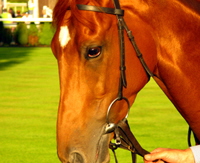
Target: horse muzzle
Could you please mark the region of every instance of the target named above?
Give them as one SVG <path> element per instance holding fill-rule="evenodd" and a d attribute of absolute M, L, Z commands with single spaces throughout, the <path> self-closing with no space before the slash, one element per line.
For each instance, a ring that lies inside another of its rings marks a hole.
<path fill-rule="evenodd" d="M 92 135 L 91 137 L 91 141 L 86 141 L 82 140 L 81 144 L 76 144 L 74 142 L 70 149 L 69 147 L 67 150 L 61 151 L 58 152 L 58 155 L 62 163 L 109 163 L 110 158 L 109 157 L 109 141 L 110 139 L 108 134 L 102 134 L 102 135 L 98 141 L 96 140 L 92 140 Z M 95 144 L 97 145 L 94 145 Z"/>

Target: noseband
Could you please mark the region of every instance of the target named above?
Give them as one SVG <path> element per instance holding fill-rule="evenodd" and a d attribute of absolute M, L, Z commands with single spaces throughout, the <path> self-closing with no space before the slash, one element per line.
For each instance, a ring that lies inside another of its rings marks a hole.
<path fill-rule="evenodd" d="M 105 134 L 111 133 L 114 132 L 115 136 L 114 135 L 115 142 L 113 143 L 111 142 L 109 146 L 112 150 L 114 153 L 116 163 L 118 162 L 116 157 L 115 150 L 118 148 L 122 148 L 131 151 L 132 155 L 132 162 L 135 163 L 136 159 L 135 154 L 139 154 L 140 156 L 144 157 L 145 154 L 149 153 L 140 146 L 140 145 L 130 130 L 130 128 L 127 121 L 128 113 L 127 114 L 125 118 L 116 124 L 109 121 L 109 117 L 110 111 L 112 107 L 117 101 L 121 101 L 122 100 L 126 102 L 128 107 L 128 112 L 130 109 L 130 105 L 129 100 L 125 97 L 123 95 L 123 88 L 126 88 L 127 86 L 126 76 L 125 72 L 126 68 L 125 63 L 125 50 L 124 31 L 126 31 L 128 37 L 132 45 L 135 50 L 136 54 L 139 59 L 149 78 L 154 76 L 152 72 L 150 70 L 145 62 L 141 53 L 135 41 L 131 31 L 126 24 L 126 23 L 123 17 L 124 15 L 124 10 L 121 9 L 120 5 L 118 0 L 113 0 L 115 8 L 100 7 L 87 5 L 78 4 L 77 6 L 79 10 L 84 10 L 88 11 L 99 12 L 108 14 L 117 15 L 116 16 L 118 23 L 119 47 L 120 45 L 120 70 L 119 87 L 118 94 L 117 98 L 112 101 L 108 108 L 107 115 L 107 124 L 105 128 Z"/>

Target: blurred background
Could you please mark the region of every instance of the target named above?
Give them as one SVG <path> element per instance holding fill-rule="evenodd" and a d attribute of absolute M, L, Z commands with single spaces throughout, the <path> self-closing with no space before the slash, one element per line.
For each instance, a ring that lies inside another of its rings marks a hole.
<path fill-rule="evenodd" d="M 12 7 L 16 14 L 18 10 L 19 11 L 22 13 L 28 12 L 29 11 L 31 15 L 36 18 L 43 17 L 44 13 L 43 14 L 44 10 L 47 10 L 48 16 L 51 17 L 51 14 L 56 2 L 55 0 L 0 0 L 0 6 L 1 10 L 0 11 L 0 15 L 2 12 L 2 10 L 6 8 L 8 10 Z"/>
<path fill-rule="evenodd" d="M 50 46 L 52 38 L 55 32 L 52 26 L 52 15 L 53 9 L 55 5 L 56 0 L 4 0 L 0 0 L 0 46 Z"/>

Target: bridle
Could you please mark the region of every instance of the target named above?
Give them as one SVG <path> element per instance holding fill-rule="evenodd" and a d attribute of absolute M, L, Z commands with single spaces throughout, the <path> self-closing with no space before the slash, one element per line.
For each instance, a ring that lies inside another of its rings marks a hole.
<path fill-rule="evenodd" d="M 107 115 L 107 124 L 105 128 L 105 134 L 111 133 L 113 132 L 115 136 L 114 137 L 115 141 L 113 144 L 111 141 L 109 146 L 112 150 L 114 154 L 116 163 L 118 162 L 116 157 L 115 150 L 118 148 L 122 148 L 128 150 L 132 153 L 132 162 L 135 163 L 136 161 L 136 154 L 140 155 L 140 156 L 144 157 L 144 155 L 149 153 L 140 146 L 140 145 L 130 130 L 127 119 L 128 115 L 128 113 L 125 118 L 117 123 L 117 124 L 109 122 L 109 114 L 111 109 L 114 104 L 118 101 L 124 100 L 127 104 L 128 108 L 128 112 L 130 109 L 130 105 L 129 100 L 125 97 L 123 95 L 123 88 L 126 88 L 127 86 L 126 76 L 125 72 L 126 68 L 125 63 L 125 49 L 124 32 L 125 30 L 127 34 L 130 41 L 132 45 L 135 50 L 136 54 L 140 61 L 148 76 L 148 78 L 153 77 L 154 75 L 150 70 L 145 62 L 141 53 L 135 41 L 131 31 L 126 24 L 126 23 L 123 17 L 124 15 L 124 10 L 121 9 L 120 4 L 118 0 L 113 0 L 115 8 L 100 7 L 87 5 L 78 4 L 77 7 L 80 10 L 84 10 L 88 11 L 99 12 L 108 14 L 117 15 L 116 16 L 118 23 L 119 47 L 120 45 L 120 70 L 119 87 L 118 94 L 117 98 L 112 101 L 108 108 Z"/>
<path fill-rule="evenodd" d="M 127 104 L 128 106 L 128 110 L 130 109 L 130 105 L 129 100 L 125 97 L 123 95 L 123 88 L 128 86 L 127 85 L 126 76 L 125 72 L 126 68 L 125 63 L 125 47 L 124 34 L 124 30 L 125 30 L 132 45 L 135 50 L 136 54 L 140 61 L 148 76 L 149 77 L 155 76 L 154 75 L 150 70 L 145 62 L 141 53 L 135 41 L 131 31 L 126 24 L 126 23 L 123 17 L 124 15 L 124 10 L 121 9 L 120 4 L 118 0 L 113 0 L 115 8 L 100 7 L 87 5 L 78 4 L 77 6 L 79 10 L 84 10 L 88 11 L 101 12 L 103 13 L 116 15 L 118 23 L 119 47 L 120 45 L 120 70 L 119 87 L 118 94 L 117 98 L 112 101 L 108 108 L 107 115 L 107 124 L 105 128 L 105 134 L 106 134 L 114 132 L 115 136 L 114 137 L 115 141 L 113 144 L 111 141 L 109 146 L 112 150 L 114 154 L 116 162 L 117 163 L 117 158 L 115 152 L 116 148 L 122 148 L 131 151 L 132 155 L 132 162 L 135 163 L 136 161 L 136 156 L 134 155 L 138 154 L 143 157 L 144 157 L 145 154 L 149 153 L 140 146 L 140 145 L 130 130 L 127 119 L 128 115 L 122 120 L 117 123 L 117 124 L 109 122 L 109 114 L 111 109 L 113 105 L 114 104 L 118 101 L 124 100 Z"/>

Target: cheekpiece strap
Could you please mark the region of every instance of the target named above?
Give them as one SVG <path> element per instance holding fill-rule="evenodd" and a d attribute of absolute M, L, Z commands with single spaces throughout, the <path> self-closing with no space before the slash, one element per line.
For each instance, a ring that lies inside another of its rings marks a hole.
<path fill-rule="evenodd" d="M 124 14 L 124 10 L 113 8 L 102 7 L 87 5 L 78 4 L 77 7 L 79 10 L 93 11 L 97 12 L 101 12 L 103 13 L 116 15 L 123 16 Z"/>

